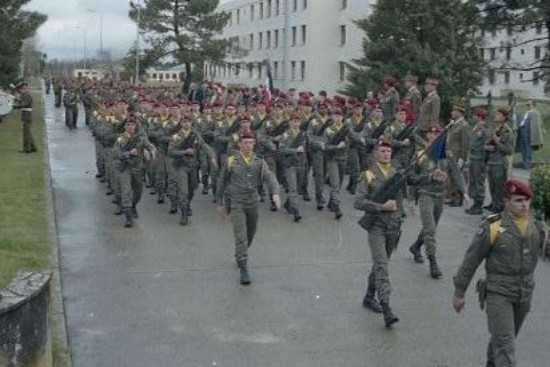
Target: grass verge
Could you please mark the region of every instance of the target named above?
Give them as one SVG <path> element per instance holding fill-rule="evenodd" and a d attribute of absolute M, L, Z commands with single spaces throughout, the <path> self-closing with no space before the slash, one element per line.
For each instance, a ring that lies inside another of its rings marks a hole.
<path fill-rule="evenodd" d="M 22 143 L 22 125 L 19 111 L 15 111 L 4 117 L 0 127 L 0 289 L 4 288 L 18 272 L 30 270 L 44 270 L 49 268 L 50 240 L 48 232 L 48 223 L 46 203 L 46 187 L 45 178 L 46 162 L 44 158 L 44 114 L 41 93 L 33 93 L 34 102 L 32 131 L 38 149 L 38 153 L 26 154 L 19 153 Z"/>

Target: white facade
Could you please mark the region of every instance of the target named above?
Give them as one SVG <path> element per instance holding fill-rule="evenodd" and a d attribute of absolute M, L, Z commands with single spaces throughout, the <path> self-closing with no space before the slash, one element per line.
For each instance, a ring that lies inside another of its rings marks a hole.
<path fill-rule="evenodd" d="M 176 83 L 180 82 L 180 74 L 185 71 L 183 66 L 177 66 L 177 67 L 166 69 L 158 69 L 153 67 L 146 69 L 145 74 L 147 82 L 166 83 Z"/>
<path fill-rule="evenodd" d="M 491 33 L 484 33 L 484 47 L 481 51 L 483 56 L 490 64 L 491 68 L 488 73 L 488 77 L 480 89 L 483 96 L 489 93 L 496 98 L 506 98 L 511 91 L 519 98 L 542 99 L 549 99 L 548 94 L 544 95 L 545 81 L 536 79 L 541 71 L 533 70 L 505 70 L 509 68 L 531 68 L 538 65 L 537 61 L 542 60 L 547 50 L 547 41 L 543 39 L 533 42 L 528 41 L 545 37 L 547 33 L 546 28 L 541 26 L 537 28 L 533 28 L 523 32 L 514 32 L 510 29 Z M 510 44 L 515 46 L 509 47 Z"/>
<path fill-rule="evenodd" d="M 226 63 L 219 65 L 205 65 L 205 78 L 228 84 L 237 84 L 251 86 L 258 86 L 265 83 L 267 70 L 262 62 L 267 59 L 271 65 L 275 88 L 318 91 L 325 90 L 331 94 L 344 87 L 346 79 L 346 71 L 342 62 L 348 62 L 362 56 L 362 43 L 363 33 L 352 21 L 365 18 L 371 13 L 370 5 L 374 0 L 234 0 L 220 5 L 219 10 L 231 13 L 231 19 L 221 37 L 235 40 L 248 54 L 243 57 L 231 57 L 226 59 Z"/>
<path fill-rule="evenodd" d="M 73 72 L 73 77 L 86 78 L 94 80 L 99 80 L 104 78 L 104 75 L 102 71 L 98 69 L 74 69 Z"/>

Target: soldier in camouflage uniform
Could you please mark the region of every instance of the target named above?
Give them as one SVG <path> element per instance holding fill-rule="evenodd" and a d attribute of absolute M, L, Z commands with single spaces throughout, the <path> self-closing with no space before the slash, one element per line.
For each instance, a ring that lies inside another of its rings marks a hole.
<path fill-rule="evenodd" d="M 252 243 L 256 232 L 258 217 L 258 199 L 257 190 L 260 181 L 266 181 L 276 206 L 280 208 L 279 187 L 276 177 L 269 169 L 266 162 L 254 154 L 255 136 L 250 132 L 240 134 L 240 152 L 227 158 L 220 172 L 216 193 L 219 213 L 223 213 L 229 210 L 235 239 L 235 258 L 240 271 L 240 283 L 245 286 L 251 283 L 247 268 L 248 250 Z M 226 204 L 225 208 L 222 203 Z"/>
<path fill-rule="evenodd" d="M 381 105 L 383 116 L 384 121 L 393 121 L 394 118 L 398 110 L 399 104 L 400 99 L 399 94 L 395 88 L 395 78 L 390 75 L 385 75 L 383 82 L 383 88 L 384 93 L 381 101 Z"/>
<path fill-rule="evenodd" d="M 349 180 L 348 191 L 354 196 L 356 192 L 356 188 L 360 178 L 361 172 L 367 169 L 367 151 L 365 135 L 367 120 L 363 115 L 363 103 L 356 103 L 353 108 L 353 115 L 345 122 L 350 131 L 349 136 L 349 148 L 348 152 L 349 158 L 349 173 L 350 177 Z"/>
<path fill-rule="evenodd" d="M 121 192 L 121 204 L 126 217 L 125 227 L 132 227 L 134 219 L 138 218 L 137 206 L 141 197 L 143 186 L 143 159 L 150 155 L 154 155 L 155 149 L 148 141 L 145 135 L 136 133 L 136 119 L 134 115 L 129 115 L 125 124 L 125 132 L 117 138 L 116 142 L 113 149 Z"/>
<path fill-rule="evenodd" d="M 414 119 L 416 119 L 420 111 L 420 107 L 422 103 L 422 95 L 417 85 L 418 81 L 418 76 L 409 74 L 405 78 L 405 84 L 406 90 L 405 99 L 408 103 L 411 112 Z"/>
<path fill-rule="evenodd" d="M 507 122 L 509 111 L 508 107 L 501 107 L 497 109 L 494 121 L 495 123 L 495 130 L 490 138 L 486 143 L 485 148 L 488 156 L 487 160 L 489 188 L 491 196 L 491 204 L 485 208 L 496 213 L 502 211 L 504 207 L 504 198 L 503 185 L 507 178 L 508 160 L 513 153 L 513 133 Z"/>
<path fill-rule="evenodd" d="M 402 210 L 400 206 L 400 199 L 390 200 L 382 204 L 377 203 L 371 200 L 374 193 L 382 189 L 386 183 L 396 172 L 391 164 L 392 147 L 387 140 L 381 139 L 374 149 L 376 161 L 369 169 L 363 173 L 357 198 L 354 205 L 355 209 L 366 212 L 360 222 L 361 226 L 368 231 L 368 240 L 373 264 L 368 279 L 367 291 L 363 300 L 363 305 L 374 312 L 383 314 L 386 327 L 390 327 L 399 320 L 390 307 L 390 299 L 391 287 L 388 268 L 389 259 L 396 248 L 401 234 Z M 380 302 L 376 299 L 376 293 Z"/>
<path fill-rule="evenodd" d="M 438 279 L 443 275 L 436 261 L 436 241 L 435 237 L 438 223 L 443 211 L 443 198 L 445 191 L 445 184 L 447 180 L 447 175 L 444 169 L 439 168 L 439 161 L 433 161 L 427 156 L 425 150 L 417 151 L 417 158 L 415 167 L 408 178 L 408 184 L 415 187 L 418 199 L 422 224 L 422 228 L 417 240 L 409 249 L 413 255 L 415 262 L 422 263 L 423 261 L 420 251 L 422 244 L 426 244 L 426 253 L 428 257 L 430 266 L 430 274 L 432 278 Z M 435 124 L 428 127 L 426 134 L 428 144 L 432 145 L 442 130 Z"/>
<path fill-rule="evenodd" d="M 488 112 L 482 108 L 474 108 L 473 115 L 475 123 L 472 129 L 470 140 L 470 150 L 467 165 L 469 172 L 469 194 L 474 202 L 472 207 L 466 210 L 467 214 L 476 215 L 484 214 L 482 208 L 485 197 L 485 184 L 487 167 L 486 166 L 486 159 L 487 153 L 485 150 L 485 145 L 492 135 L 492 133 L 488 125 L 485 121 Z"/>
<path fill-rule="evenodd" d="M 78 118 L 78 105 L 79 99 L 78 95 L 74 86 L 71 86 L 65 94 L 63 102 L 64 104 L 66 117 L 65 118 L 66 126 L 70 129 L 75 129 L 77 124 Z"/>
<path fill-rule="evenodd" d="M 295 222 L 299 222 L 302 217 L 298 208 L 297 198 L 298 194 L 298 188 L 303 184 L 299 181 L 304 177 L 303 171 L 305 170 L 307 159 L 305 153 L 305 147 L 307 131 L 300 130 L 301 118 L 299 112 L 293 112 L 290 116 L 290 123 L 289 128 L 280 141 L 279 151 L 281 155 L 281 162 L 283 165 L 285 178 L 288 185 L 288 195 L 284 206 L 288 213 L 293 215 Z"/>
<path fill-rule="evenodd" d="M 447 147 L 447 160 L 451 160 L 454 162 L 448 162 L 447 166 L 449 178 L 448 195 L 449 199 L 447 203 L 452 207 L 460 207 L 463 203 L 463 196 L 465 192 L 465 185 L 462 170 L 466 161 L 468 160 L 470 132 L 470 128 L 468 123 L 464 117 L 465 105 L 461 100 L 453 104 L 451 113 L 452 121 L 448 128 L 446 149 Z"/>
<path fill-rule="evenodd" d="M 309 139 L 309 150 L 311 157 L 315 188 L 315 196 L 318 211 L 324 209 L 325 200 L 323 190 L 325 183 L 325 154 L 321 147 L 322 147 L 324 132 L 332 122 L 332 120 L 328 114 L 328 105 L 324 102 L 319 104 L 317 116 L 313 119 L 309 125 L 308 137 Z"/>
<path fill-rule="evenodd" d="M 515 340 L 531 307 L 531 303 L 534 286 L 534 272 L 543 243 L 547 237 L 547 233 L 542 224 L 534 219 L 529 212 L 531 200 L 531 190 L 527 184 L 518 180 L 509 180 L 503 185 L 506 198 L 504 212 L 489 217 L 482 222 L 453 280 L 455 288 L 452 304 L 457 312 L 461 312 L 465 304 L 465 293 L 479 265 L 485 260 L 486 280 L 478 280 L 477 289 L 482 310 L 486 307 L 489 331 L 491 335 L 487 350 L 487 367 L 517 367 L 515 352 Z"/>
<path fill-rule="evenodd" d="M 425 98 L 423 99 L 418 116 L 418 129 L 421 131 L 425 131 L 430 124 L 434 123 L 439 122 L 439 118 L 441 105 L 441 101 L 439 96 L 437 93 L 437 87 L 439 83 L 438 79 L 434 77 L 428 77 L 425 81 L 424 89 L 427 94 Z"/>
<path fill-rule="evenodd" d="M 55 107 L 57 108 L 61 107 L 62 98 L 63 92 L 63 85 L 62 81 L 58 78 L 55 78 L 53 82 L 54 89 L 55 103 Z"/>
<path fill-rule="evenodd" d="M 198 185 L 197 174 L 198 155 L 200 150 L 205 150 L 205 154 L 213 161 L 215 156 L 213 152 L 204 142 L 196 130 L 192 128 L 192 116 L 184 114 L 180 129 L 172 137 L 168 147 L 168 157 L 170 157 L 170 163 L 174 169 L 175 183 L 176 184 L 175 191 L 176 201 L 181 212 L 180 225 L 188 225 L 188 218 L 191 214 L 191 203 L 195 189 Z"/>
<path fill-rule="evenodd" d="M 12 108 L 21 110 L 22 132 L 22 153 L 29 153 L 36 152 L 37 150 L 32 133 L 32 116 L 33 100 L 28 88 L 28 84 L 22 80 L 15 87 L 17 92 L 17 96 Z"/>

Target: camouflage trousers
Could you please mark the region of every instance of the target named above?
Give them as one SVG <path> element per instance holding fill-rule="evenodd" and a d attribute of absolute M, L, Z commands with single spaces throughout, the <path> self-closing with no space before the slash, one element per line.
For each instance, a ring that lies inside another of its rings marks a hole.
<path fill-rule="evenodd" d="M 129 208 L 136 205 L 140 201 L 143 189 L 143 168 L 129 168 L 122 171 L 118 171 L 117 176 L 119 184 L 120 190 L 120 202 L 123 208 Z"/>
<path fill-rule="evenodd" d="M 96 163 L 97 173 L 102 176 L 106 176 L 106 150 L 103 146 L 99 140 L 96 140 L 95 143 Z"/>
<path fill-rule="evenodd" d="M 491 196 L 491 204 L 496 208 L 500 210 L 504 209 L 504 184 L 507 178 L 507 173 L 508 169 L 507 165 L 488 165 L 488 175 L 489 189 Z"/>
<path fill-rule="evenodd" d="M 483 203 L 485 196 L 486 165 L 483 160 L 471 160 L 468 167 L 469 171 L 469 195 L 474 201 L 478 202 Z"/>
<path fill-rule="evenodd" d="M 250 206 L 243 206 L 235 203 L 231 203 L 230 210 L 230 215 L 233 228 L 235 243 L 235 258 L 237 262 L 242 261 L 246 261 L 248 258 L 248 249 L 252 243 L 257 229 L 258 215 L 258 205 Z"/>
<path fill-rule="evenodd" d="M 444 201 L 443 196 L 432 195 L 425 193 L 419 193 L 418 199 L 420 215 L 422 223 L 422 228 L 418 238 L 418 243 L 426 245 L 426 256 L 436 256 L 436 241 L 435 237 L 438 223 L 442 214 Z"/>
<path fill-rule="evenodd" d="M 530 309 L 531 303 L 530 299 L 519 301 L 499 294 L 488 292 L 486 300 L 486 310 L 488 321 L 488 326 L 491 337 L 488 345 L 487 352 L 488 365 L 492 365 L 496 367 L 516 367 L 515 348 L 515 340 Z"/>
<path fill-rule="evenodd" d="M 397 247 L 400 236 L 400 228 L 395 228 L 389 229 L 375 224 L 368 232 L 368 241 L 371 252 L 372 266 L 368 280 L 370 289 L 373 285 L 377 292 L 380 301 L 388 301 L 391 293 L 391 283 L 390 283 L 388 266 L 391 255 Z"/>
<path fill-rule="evenodd" d="M 35 151 L 37 150 L 32 133 L 31 126 L 32 128 L 32 121 L 22 121 L 22 151 L 25 152 L 30 152 Z"/>
<path fill-rule="evenodd" d="M 191 202 L 195 190 L 198 185 L 197 178 L 197 167 L 182 166 L 184 167 L 174 168 L 174 181 L 175 185 L 174 190 L 175 200 L 180 208 L 181 209 L 185 209 L 187 205 Z"/>
<path fill-rule="evenodd" d="M 333 159 L 327 159 L 327 169 L 329 181 L 330 189 L 330 199 L 329 203 L 336 207 L 340 207 L 340 190 L 343 179 L 345 173 L 346 163 L 347 158 L 343 160 Z"/>

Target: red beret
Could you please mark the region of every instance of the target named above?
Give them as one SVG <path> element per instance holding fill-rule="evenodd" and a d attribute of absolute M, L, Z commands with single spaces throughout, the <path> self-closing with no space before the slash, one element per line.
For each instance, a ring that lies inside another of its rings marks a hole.
<path fill-rule="evenodd" d="M 183 121 L 191 121 L 192 119 L 191 115 L 186 113 L 186 114 L 183 115 L 182 120 Z"/>
<path fill-rule="evenodd" d="M 127 119 L 126 120 L 125 124 L 130 125 L 135 125 L 136 123 L 136 119 L 135 115 L 128 115 Z"/>
<path fill-rule="evenodd" d="M 364 106 L 362 105 L 364 104 L 360 102 L 356 102 L 353 107 L 357 109 L 361 108 L 361 110 Z"/>
<path fill-rule="evenodd" d="M 481 118 L 481 119 L 485 119 L 487 117 L 488 113 L 486 109 L 478 107 L 479 108 L 475 108 L 473 112 L 473 115 L 475 115 Z"/>
<path fill-rule="evenodd" d="M 239 139 L 241 140 L 248 139 L 255 139 L 255 136 L 253 132 L 249 130 L 242 130 L 239 135 Z"/>
<path fill-rule="evenodd" d="M 376 108 L 378 106 L 379 102 L 378 100 L 374 98 L 371 98 L 367 100 L 366 99 L 366 103 L 372 108 Z"/>
<path fill-rule="evenodd" d="M 299 119 L 301 118 L 298 112 L 292 112 L 290 115 L 290 119 Z"/>
<path fill-rule="evenodd" d="M 395 78 L 394 77 L 390 75 L 385 75 L 383 81 L 384 83 L 390 86 L 394 86 L 395 82 Z"/>
<path fill-rule="evenodd" d="M 333 115 L 341 115 L 339 116 L 343 115 L 343 112 L 341 108 L 340 107 L 337 107 L 333 108 L 333 112 L 332 110 Z"/>
<path fill-rule="evenodd" d="M 245 122 L 249 122 L 251 121 L 249 116 L 246 114 L 244 114 L 244 115 L 240 117 L 239 121 L 240 123 Z"/>
<path fill-rule="evenodd" d="M 231 103 L 229 103 L 228 105 L 227 103 L 226 109 L 232 108 L 236 108 L 235 104 Z"/>
<path fill-rule="evenodd" d="M 393 148 L 393 147 L 389 140 L 384 137 L 382 137 L 378 140 L 377 145 L 378 147 L 382 147 L 383 146 Z"/>
<path fill-rule="evenodd" d="M 515 195 L 524 196 L 528 199 L 530 199 L 532 195 L 532 191 L 528 184 L 522 181 L 515 179 L 508 179 L 504 185 L 504 191 L 506 196 L 510 196 Z"/>
<path fill-rule="evenodd" d="M 507 117 L 509 115 L 510 111 L 510 109 L 506 106 L 502 106 L 497 109 L 497 112 L 499 112 L 503 114 L 503 115 Z"/>

